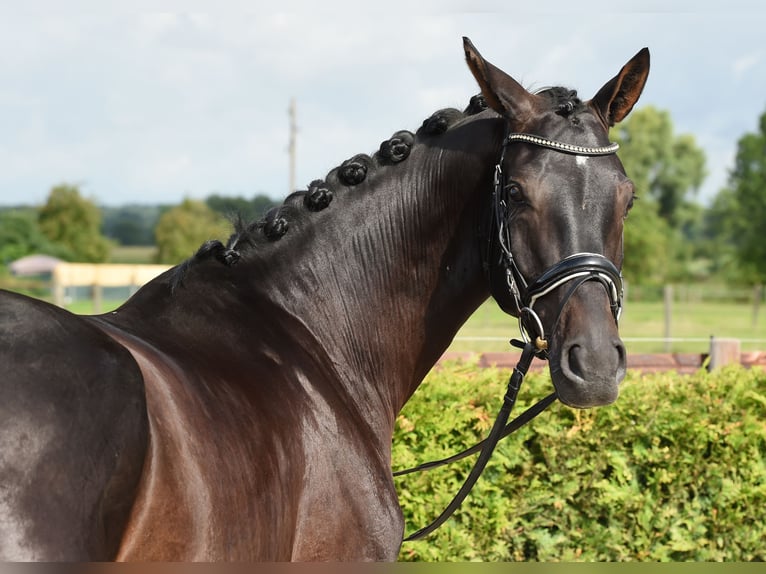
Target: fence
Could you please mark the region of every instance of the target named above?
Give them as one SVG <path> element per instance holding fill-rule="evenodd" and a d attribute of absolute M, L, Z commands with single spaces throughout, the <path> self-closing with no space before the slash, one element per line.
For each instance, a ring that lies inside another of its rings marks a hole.
<path fill-rule="evenodd" d="M 704 368 L 710 371 L 731 364 L 740 364 L 748 368 L 757 367 L 766 370 L 766 351 L 742 351 L 740 339 L 709 338 L 709 348 L 707 353 L 627 353 L 627 369 L 642 372 L 657 372 L 674 371 L 680 374 L 690 374 Z M 478 366 L 512 369 L 516 366 L 520 358 L 520 352 L 483 352 L 479 353 L 446 351 L 438 362 L 457 360 L 477 360 Z M 529 369 L 533 371 L 546 369 L 548 365 L 545 361 L 535 358 Z"/>
<path fill-rule="evenodd" d="M 52 275 L 53 291 L 53 300 L 56 305 L 63 307 L 67 301 L 68 294 L 78 288 L 87 288 L 93 301 L 94 313 L 100 313 L 102 309 L 103 296 L 105 288 L 127 288 L 128 295 L 171 267 L 165 265 L 127 264 L 97 264 L 75 263 L 60 263 L 55 267 Z"/>
<path fill-rule="evenodd" d="M 660 289 L 664 318 L 663 337 L 623 337 L 625 344 L 635 343 L 662 342 L 665 353 L 628 352 L 628 366 L 645 370 L 682 370 L 697 369 L 705 363 L 712 367 L 737 361 L 749 365 L 766 365 L 766 354 L 740 351 L 743 344 L 762 349 L 766 346 L 762 328 L 750 330 L 757 338 L 749 338 L 745 330 L 741 328 L 736 338 L 728 337 L 673 337 L 672 320 L 675 303 L 710 300 L 710 289 L 704 290 L 695 286 L 678 286 Z M 60 263 L 55 267 L 52 277 L 54 303 L 63 307 L 77 292 L 93 302 L 93 313 L 101 313 L 105 290 L 120 288 L 122 293 L 114 299 L 125 299 L 143 285 L 171 267 L 165 265 Z M 467 352 L 452 347 L 447 356 L 480 355 L 480 361 L 487 364 L 508 361 L 515 363 L 513 353 L 493 352 L 479 344 L 474 351 Z M 459 343 L 477 343 L 498 342 L 503 349 L 507 346 L 507 334 L 508 318 L 497 311 L 503 317 L 502 324 L 498 329 L 500 336 L 477 336 L 464 332 L 459 333 L 454 342 Z M 764 290 L 759 287 L 752 290 L 740 290 L 738 294 L 742 301 L 749 301 L 752 306 L 752 326 L 756 324 Z M 707 348 L 708 352 L 684 353 L 671 353 L 671 344 L 677 342 L 695 342 L 694 347 L 701 350 Z M 633 288 L 627 303 L 629 312 L 632 298 L 640 300 L 649 295 Z M 719 293 L 723 301 L 724 289 Z M 727 293 L 731 296 L 733 291 L 729 289 Z"/>

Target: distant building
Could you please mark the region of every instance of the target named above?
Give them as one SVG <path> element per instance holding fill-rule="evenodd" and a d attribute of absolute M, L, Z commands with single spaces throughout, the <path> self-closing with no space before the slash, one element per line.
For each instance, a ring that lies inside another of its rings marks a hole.
<path fill-rule="evenodd" d="M 39 254 L 35 254 L 23 257 L 9 264 L 9 269 L 14 276 L 40 276 L 49 278 L 52 274 L 54 269 L 58 264 L 63 262 L 61 259 L 51 256 Z"/>

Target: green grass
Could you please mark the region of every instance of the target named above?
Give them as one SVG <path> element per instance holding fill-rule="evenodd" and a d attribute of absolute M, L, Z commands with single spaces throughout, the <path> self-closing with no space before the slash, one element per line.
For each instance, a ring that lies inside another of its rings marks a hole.
<path fill-rule="evenodd" d="M 751 305 L 734 303 L 691 303 L 673 302 L 670 336 L 675 339 L 693 339 L 689 341 L 675 341 L 671 343 L 670 352 L 704 352 L 708 351 L 710 335 L 720 338 L 736 338 L 742 340 L 742 350 L 766 349 L 766 313 L 762 312 L 758 324 L 753 325 L 753 310 Z M 515 319 L 502 313 L 492 300 L 484 303 L 465 324 L 450 347 L 449 351 L 493 352 L 509 350 L 508 339 L 519 336 L 518 324 Z M 627 301 L 621 318 L 620 331 L 629 353 L 659 353 L 667 351 L 662 341 L 644 341 L 635 339 L 658 339 L 664 337 L 664 307 L 662 302 L 637 302 Z"/>
<path fill-rule="evenodd" d="M 103 300 L 102 302 L 100 311 L 96 310 L 92 300 L 78 300 L 66 305 L 66 308 L 70 311 L 77 314 L 86 314 L 105 313 L 113 310 L 120 306 L 125 301 L 117 300 Z"/>
<path fill-rule="evenodd" d="M 125 263 L 148 264 L 152 264 L 156 263 L 156 259 L 157 248 L 154 246 L 117 246 L 112 248 L 109 259 L 109 263 Z"/>

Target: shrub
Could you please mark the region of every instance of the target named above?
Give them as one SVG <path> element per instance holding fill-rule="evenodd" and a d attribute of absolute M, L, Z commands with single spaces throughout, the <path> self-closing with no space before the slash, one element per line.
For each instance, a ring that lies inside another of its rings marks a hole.
<path fill-rule="evenodd" d="M 526 427 L 502 441 L 475 489 L 453 517 L 425 541 L 403 543 L 401 560 L 671 561 L 766 560 L 766 521 L 762 520 L 766 499 L 766 373 L 733 366 L 710 374 L 702 371 L 690 376 L 629 374 L 616 404 L 580 412 L 556 403 Z M 399 416 L 393 444 L 393 465 L 395 469 L 447 456 L 484 438 L 500 405 L 509 372 L 456 363 L 433 371 Z M 449 502 L 472 466 L 474 457 L 445 468 L 396 478 L 408 534 L 434 519 Z M 514 416 L 552 389 L 548 375 L 527 376 Z"/>

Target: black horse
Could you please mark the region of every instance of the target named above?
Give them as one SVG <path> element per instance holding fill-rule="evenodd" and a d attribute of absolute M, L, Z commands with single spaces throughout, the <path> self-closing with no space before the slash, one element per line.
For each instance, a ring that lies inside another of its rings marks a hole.
<path fill-rule="evenodd" d="M 635 192 L 608 140 L 608 128 L 628 115 L 642 91 L 649 69 L 648 50 L 641 51 L 589 101 L 580 101 L 574 91 L 556 87 L 533 95 L 488 61 L 465 39 L 465 57 L 482 90 L 465 111 L 441 110 L 425 121 L 417 133 L 398 132 L 372 156 L 356 155 L 255 223 L 240 222 L 228 242 L 209 241 L 189 260 L 146 285 L 118 310 L 101 316 L 78 316 L 43 302 L 8 292 L 0 295 L 0 557 L 7 560 L 395 560 L 404 528 L 390 469 L 390 445 L 395 417 L 466 319 L 491 293 L 505 310 L 522 316 L 525 331 L 549 354 L 552 379 L 560 400 L 577 408 L 614 402 L 625 370 L 625 352 L 614 320 L 620 301 L 623 223 Z"/>

